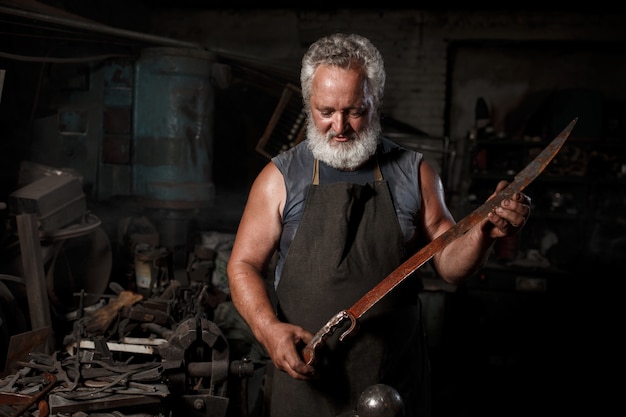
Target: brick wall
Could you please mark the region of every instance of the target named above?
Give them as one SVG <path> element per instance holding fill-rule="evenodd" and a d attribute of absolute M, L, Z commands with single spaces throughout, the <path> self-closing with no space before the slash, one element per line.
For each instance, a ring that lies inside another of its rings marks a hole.
<path fill-rule="evenodd" d="M 178 11 L 152 15 L 152 27 L 161 34 L 198 42 L 212 49 L 234 52 L 256 59 L 282 64 L 291 71 L 297 71 L 300 58 L 309 44 L 319 37 L 335 31 L 356 32 L 367 36 L 379 47 L 385 58 L 388 72 L 388 82 L 383 110 L 394 118 L 414 126 L 435 137 L 449 134 L 450 126 L 446 124 L 449 66 L 447 58 L 450 42 L 473 40 L 532 40 L 536 41 L 563 40 L 579 41 L 584 40 L 626 41 L 626 32 L 623 28 L 624 14 L 608 13 L 552 12 L 505 12 L 483 11 L 478 12 L 456 11 L 449 12 L 408 10 L 335 10 L 330 12 L 285 10 Z"/>
<path fill-rule="evenodd" d="M 242 56 L 253 65 L 267 65 L 292 74 L 298 80 L 300 60 L 309 44 L 321 36 L 334 32 L 355 32 L 369 37 L 384 56 L 387 69 L 387 87 L 382 111 L 394 118 L 417 128 L 434 138 L 447 138 L 455 155 L 450 168 L 449 193 L 457 193 L 461 184 L 467 132 L 473 125 L 476 100 L 484 95 L 500 125 L 508 114 L 533 89 L 567 86 L 553 62 L 550 68 L 544 68 L 540 57 L 528 57 L 529 64 L 509 69 L 498 68 L 498 57 L 486 54 L 468 55 L 463 45 L 496 45 L 505 51 L 508 44 L 530 43 L 542 47 L 550 42 L 557 51 L 564 44 L 571 53 L 595 50 L 597 45 L 615 45 L 614 51 L 626 50 L 625 13 L 619 12 L 495 11 L 346 10 L 318 11 L 277 10 L 181 11 L 155 12 L 151 17 L 153 31 L 161 35 L 197 42 L 214 51 Z M 571 83 L 590 88 L 599 80 L 605 82 L 609 75 L 594 73 L 582 68 L 570 71 Z M 618 74 L 614 83 L 610 82 L 600 88 L 626 101 L 626 84 Z M 592 57 L 581 55 L 580 63 L 601 72 Z M 505 60 L 519 59 L 517 50 L 511 49 Z M 473 66 L 470 80 L 464 75 L 469 69 Z M 511 72 L 502 81 L 502 71 Z M 612 55 L 606 68 L 616 61 Z M 571 60 L 563 64 L 570 67 Z"/>

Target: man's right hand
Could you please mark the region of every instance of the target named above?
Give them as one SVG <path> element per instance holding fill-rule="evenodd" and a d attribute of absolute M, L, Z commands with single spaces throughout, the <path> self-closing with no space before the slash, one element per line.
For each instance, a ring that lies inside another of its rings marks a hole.
<path fill-rule="evenodd" d="M 315 368 L 305 363 L 300 353 L 303 347 L 311 341 L 313 334 L 298 326 L 282 322 L 265 329 L 263 343 L 271 358 L 276 368 L 287 373 L 293 378 L 301 380 L 307 380 L 315 377 Z"/>

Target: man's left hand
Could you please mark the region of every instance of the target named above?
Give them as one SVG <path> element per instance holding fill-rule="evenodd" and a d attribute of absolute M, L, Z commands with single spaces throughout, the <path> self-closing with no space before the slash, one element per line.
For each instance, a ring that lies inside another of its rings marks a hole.
<path fill-rule="evenodd" d="M 499 238 L 511 235 L 518 232 L 525 224 L 530 215 L 531 207 L 531 198 L 522 192 L 519 192 L 512 195 L 510 199 L 504 199 L 499 206 L 488 214 L 488 219 L 494 226 L 490 232 L 491 238 Z M 500 181 L 494 193 L 490 198 L 496 195 L 497 193 L 508 185 L 508 181 Z"/>

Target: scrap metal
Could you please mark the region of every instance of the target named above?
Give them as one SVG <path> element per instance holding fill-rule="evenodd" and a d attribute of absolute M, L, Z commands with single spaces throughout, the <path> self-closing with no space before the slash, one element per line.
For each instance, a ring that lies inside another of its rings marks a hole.
<path fill-rule="evenodd" d="M 17 417 L 22 414 L 39 411 L 39 417 L 77 413 L 100 413 L 107 409 L 121 413 L 126 409 L 140 412 L 144 415 L 164 416 L 173 410 L 195 417 L 225 417 L 229 406 L 228 384 L 237 378 L 244 379 L 254 375 L 254 363 L 244 358 L 231 360 L 228 341 L 218 326 L 211 319 L 211 309 L 206 307 L 210 289 L 207 284 L 195 282 L 187 287 L 174 280 L 146 300 L 112 284 L 116 297 L 103 297 L 108 303 L 100 302 L 95 310 L 86 307 L 80 312 L 73 315 L 72 332 L 63 339 L 63 349 L 50 354 L 32 351 L 25 360 L 14 360 L 12 373 L 0 380 L 0 417 Z M 106 320 L 98 319 L 100 313 Z"/>

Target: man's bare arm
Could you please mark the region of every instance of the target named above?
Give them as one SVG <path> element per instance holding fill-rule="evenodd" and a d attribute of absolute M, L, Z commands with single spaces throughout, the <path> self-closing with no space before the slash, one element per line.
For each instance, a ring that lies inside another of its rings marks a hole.
<path fill-rule="evenodd" d="M 303 362 L 297 349 L 298 346 L 308 343 L 312 335 L 300 327 L 281 322 L 276 315 L 268 293 L 265 274 L 269 263 L 278 245 L 282 228 L 281 216 L 286 194 L 282 176 L 274 164 L 270 163 L 263 169 L 252 186 L 237 233 L 227 268 L 231 297 L 236 308 L 242 316 L 259 342 L 265 347 L 277 368 L 289 373 L 293 377 L 299 379 L 308 379 L 315 370 Z"/>
<path fill-rule="evenodd" d="M 458 284 L 478 270 L 486 261 L 493 245 L 497 239 L 517 233 L 524 225 L 530 213 L 529 199 L 522 193 L 517 193 L 510 199 L 504 200 L 500 206 L 486 218 L 464 235 L 452 242 L 440 252 L 434 256 L 433 261 L 436 269 L 441 278 L 453 284 Z M 428 239 L 432 240 L 453 226 L 455 222 L 445 203 L 445 196 L 442 183 L 438 174 L 428 163 L 422 163 L 420 167 L 420 183 L 423 199 L 423 225 Z M 507 185 L 507 181 L 500 181 L 492 196 Z"/>

